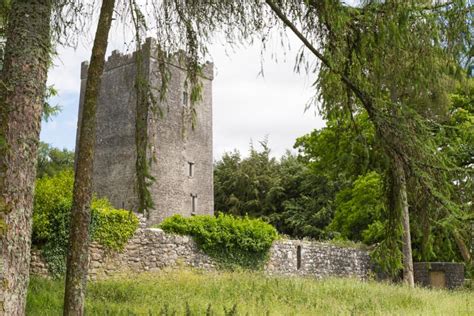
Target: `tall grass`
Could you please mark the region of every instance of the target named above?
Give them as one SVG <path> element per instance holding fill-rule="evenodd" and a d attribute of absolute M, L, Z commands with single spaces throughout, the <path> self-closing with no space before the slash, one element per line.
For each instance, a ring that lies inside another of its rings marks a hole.
<path fill-rule="evenodd" d="M 148 274 L 132 275 L 89 283 L 86 306 L 86 315 L 474 315 L 474 291 L 456 291 L 432 290 L 418 288 L 414 289 L 371 282 L 363 282 L 352 279 L 335 279 L 319 280 L 295 278 L 270 277 L 257 273 L 208 273 L 186 270 L 180 270 Z M 34 277 L 31 281 L 28 296 L 27 311 L 28 315 L 61 315 L 63 288 L 63 282 Z"/>

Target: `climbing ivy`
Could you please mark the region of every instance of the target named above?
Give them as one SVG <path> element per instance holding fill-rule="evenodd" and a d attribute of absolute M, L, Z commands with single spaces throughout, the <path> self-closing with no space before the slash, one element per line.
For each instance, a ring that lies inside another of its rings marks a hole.
<path fill-rule="evenodd" d="M 44 177 L 36 181 L 33 222 L 33 245 L 39 249 L 47 263 L 51 274 L 56 277 L 62 276 L 66 269 L 66 258 L 69 238 L 70 214 L 72 207 L 73 172 L 68 170 L 51 177 Z M 90 239 L 111 250 L 118 251 L 122 250 L 137 228 L 139 223 L 138 218 L 131 212 L 126 210 L 114 209 L 107 199 L 94 199 L 92 203 L 90 234 Z"/>
<path fill-rule="evenodd" d="M 136 0 L 128 0 L 128 7 L 134 30 L 136 49 L 135 55 L 136 73 L 135 80 L 136 102 L 136 115 L 135 130 L 136 152 L 136 186 L 139 202 L 139 211 L 146 214 L 148 210 L 155 206 L 149 188 L 155 180 L 150 171 L 151 164 L 155 159 L 153 155 L 146 155 L 150 150 L 148 128 L 151 113 L 156 119 L 163 116 L 159 102 L 165 101 L 170 77 L 169 67 L 171 63 L 182 65 L 186 68 L 186 82 L 191 83 L 190 100 L 190 107 L 182 111 L 183 124 L 182 137 L 185 138 L 185 124 L 189 119 L 192 129 L 195 129 L 197 115 L 195 106 L 202 98 L 202 83 L 199 78 L 202 74 L 202 66 L 199 61 L 198 38 L 191 24 L 191 20 L 180 6 L 173 10 L 181 17 L 186 36 L 186 49 L 182 50 L 172 46 L 171 40 L 163 40 L 158 34 L 158 42 L 154 45 L 148 41 L 142 46 L 144 36 L 150 30 L 146 18 L 147 14 Z M 156 58 L 160 82 L 158 91 L 153 91 L 149 79 L 149 58 L 151 54 Z M 161 9 L 157 5 L 155 9 L 157 14 Z"/>
<path fill-rule="evenodd" d="M 200 249 L 210 256 L 215 259 L 222 268 L 233 269 L 237 268 L 252 269 L 258 269 L 262 268 L 268 257 L 268 252 L 272 244 L 278 237 L 278 233 L 274 227 L 260 219 L 253 219 L 246 217 L 241 218 L 230 215 L 220 214 L 216 217 L 208 215 L 203 215 L 186 218 L 179 215 L 175 215 L 166 219 L 158 226 L 166 232 L 192 236 Z"/>

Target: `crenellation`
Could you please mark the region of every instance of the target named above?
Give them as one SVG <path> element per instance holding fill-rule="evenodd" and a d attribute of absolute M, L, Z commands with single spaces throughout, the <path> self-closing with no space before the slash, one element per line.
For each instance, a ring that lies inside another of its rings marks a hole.
<path fill-rule="evenodd" d="M 81 68 L 80 79 L 82 80 L 87 78 L 88 69 L 89 67 L 89 62 L 87 61 L 83 61 L 81 64 Z"/>
<path fill-rule="evenodd" d="M 104 71 L 106 72 L 116 68 L 135 63 L 136 57 L 136 52 L 125 54 L 117 50 L 113 50 L 104 65 Z M 157 44 L 156 39 L 150 37 L 140 46 L 145 59 L 149 57 L 157 61 Z M 170 66 L 185 71 L 186 69 L 183 56 L 185 55 L 183 50 L 172 55 L 166 63 Z M 212 80 L 214 79 L 214 64 L 207 60 L 201 67 L 200 76 L 205 79 Z M 87 79 L 87 72 L 89 65 L 89 61 L 83 61 L 81 64 L 81 72 L 80 79 Z"/>
<path fill-rule="evenodd" d="M 107 59 L 104 66 L 104 71 L 106 72 L 112 70 L 116 68 L 125 66 L 129 64 L 134 64 L 135 60 L 135 53 L 126 54 L 122 54 L 120 51 L 116 50 L 115 49 Z"/>

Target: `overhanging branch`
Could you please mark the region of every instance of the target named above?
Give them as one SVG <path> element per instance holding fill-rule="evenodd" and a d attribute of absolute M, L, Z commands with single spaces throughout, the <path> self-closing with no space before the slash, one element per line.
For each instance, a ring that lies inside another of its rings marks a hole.
<path fill-rule="evenodd" d="M 362 103 L 365 109 L 366 109 L 370 116 L 374 116 L 375 112 L 371 98 L 364 92 L 348 77 L 344 74 L 336 70 L 331 64 L 327 58 L 325 58 L 323 54 L 317 50 L 314 46 L 299 30 L 287 17 L 277 5 L 271 0 L 265 0 L 268 5 L 277 16 L 301 41 L 329 70 L 340 77 L 343 82 L 352 90 L 357 97 Z"/>

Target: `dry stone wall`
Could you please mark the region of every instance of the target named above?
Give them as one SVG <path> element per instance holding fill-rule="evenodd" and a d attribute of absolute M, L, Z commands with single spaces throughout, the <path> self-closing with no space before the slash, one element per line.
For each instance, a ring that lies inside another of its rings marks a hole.
<path fill-rule="evenodd" d="M 348 277 L 355 277 L 366 280 L 371 270 L 370 258 L 368 252 L 359 249 L 339 247 L 325 243 L 311 241 L 291 240 L 282 240 L 274 243 L 270 251 L 270 257 L 265 270 L 270 274 L 289 275 L 310 276 L 319 278 L 335 276 Z"/>
<path fill-rule="evenodd" d="M 210 271 L 216 269 L 216 265 L 211 258 L 201 251 L 191 237 L 168 234 L 157 228 L 148 228 L 140 227 L 122 252 L 111 252 L 96 243 L 92 243 L 90 250 L 90 261 L 89 278 L 94 279 L 102 278 L 115 274 L 120 274 L 132 272 L 157 271 L 166 268 L 192 267 Z M 348 276 L 366 279 L 370 272 L 370 259 L 367 252 L 351 248 L 343 248 L 317 242 L 293 240 L 279 240 L 274 243 L 270 250 L 268 263 L 265 267 L 265 272 L 272 275 L 303 276 L 319 278 L 333 276 Z M 47 267 L 38 251 L 34 250 L 32 255 L 31 274 L 47 275 Z"/>

